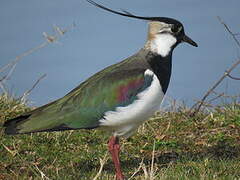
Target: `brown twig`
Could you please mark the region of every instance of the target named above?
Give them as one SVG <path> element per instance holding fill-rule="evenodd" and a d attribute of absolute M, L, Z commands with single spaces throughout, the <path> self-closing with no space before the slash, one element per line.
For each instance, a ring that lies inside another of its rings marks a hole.
<path fill-rule="evenodd" d="M 227 70 L 225 72 L 220 78 L 206 93 L 201 100 L 202 101 L 199 101 L 192 106 L 190 110 L 192 112 L 194 108 L 196 109 L 195 110 L 191 115 L 193 116 L 200 111 L 200 109 L 205 102 L 206 99 L 214 90 L 226 77 L 230 77 L 231 79 L 240 80 L 239 78 L 236 78 L 230 75 L 230 74 L 240 63 L 240 59 L 235 63 Z M 219 16 L 217 17 L 220 22 L 225 28 L 227 31 L 232 37 L 238 46 L 239 47 L 240 47 L 240 43 L 238 39 L 236 37 L 236 33 L 233 33 L 230 29 L 227 24 L 223 22 L 221 18 Z M 197 105 L 197 108 L 195 108 L 196 107 Z"/>
<path fill-rule="evenodd" d="M 226 94 L 223 92 L 224 93 L 219 93 L 215 91 L 211 92 L 217 95 L 222 95 L 222 97 L 229 98 L 236 98 L 240 97 L 240 94 L 234 95 L 235 96 Z"/>
<path fill-rule="evenodd" d="M 139 172 L 143 167 L 144 162 L 143 164 L 144 159 L 143 157 L 139 165 L 139 166 L 135 171 L 128 179 L 129 180 L 133 179 L 135 176 L 135 175 L 139 173 Z"/>
<path fill-rule="evenodd" d="M 45 42 L 35 47 L 30 49 L 23 53 L 18 56 L 16 56 L 14 60 L 11 60 L 11 62 L 7 64 L 1 68 L 0 67 L 0 72 L 2 72 L 6 70 L 6 69 L 15 65 L 19 60 L 28 55 L 34 52 L 35 51 L 36 51 L 44 47 L 50 43 L 47 42 Z"/>
<path fill-rule="evenodd" d="M 218 15 L 217 17 L 220 22 L 225 28 L 229 33 L 235 41 L 238 46 L 240 47 L 240 43 L 238 39 L 236 37 L 236 33 L 233 33 L 230 29 L 227 24 L 226 25 Z"/>
<path fill-rule="evenodd" d="M 7 74 L 8 75 L 4 75 L 1 79 L 0 77 L 0 87 L 4 92 L 6 91 L 4 86 L 4 82 L 9 79 L 9 78 L 12 74 L 15 69 L 16 65 L 22 58 L 27 56 L 32 53 L 45 47 L 51 43 L 56 42 L 60 37 L 61 36 L 66 32 L 76 26 L 75 25 L 74 23 L 71 27 L 63 30 L 57 26 L 54 26 L 55 34 L 53 35 L 48 35 L 48 34 L 44 32 L 43 35 L 45 37 L 46 41 L 33 48 L 32 48 L 21 54 L 17 56 L 7 64 L 4 66 L 0 68 L 0 73 L 4 72 L 5 71 L 10 68 L 10 69 Z"/>
<path fill-rule="evenodd" d="M 46 77 L 46 74 L 44 74 L 39 78 L 37 80 L 30 89 L 25 92 L 20 99 L 21 99 L 21 102 L 25 103 L 26 102 L 26 98 L 32 91 L 39 83 L 42 79 Z"/>
<path fill-rule="evenodd" d="M 198 104 L 202 103 L 202 106 L 209 107 L 213 108 L 215 106 L 205 101 L 197 101 Z M 193 114 L 194 116 L 195 111 Z"/>
<path fill-rule="evenodd" d="M 218 99 L 219 99 L 219 98 L 224 96 L 224 93 L 220 93 L 222 94 L 219 94 L 211 99 L 207 101 L 209 102 L 206 103 L 210 103 L 209 104 Z"/>
<path fill-rule="evenodd" d="M 11 68 L 7 74 L 8 75 L 4 75 L 0 80 L 0 86 L 2 90 L 6 95 L 7 93 L 7 91 L 4 84 L 6 80 L 8 80 L 11 75 L 16 67 L 16 63 L 14 64 L 13 64 Z"/>
<path fill-rule="evenodd" d="M 215 89 L 232 71 L 233 70 L 240 64 L 240 60 L 239 60 L 235 63 L 227 70 L 225 72 L 217 82 L 208 90 L 201 100 L 199 104 L 199 102 L 195 103 L 191 108 L 191 112 L 197 105 L 197 107 L 193 113 L 192 112 L 193 117 L 196 113 L 200 112 L 199 111 L 206 99 L 213 91 Z"/>
<path fill-rule="evenodd" d="M 0 87 L 5 95 L 6 93 L 7 95 L 7 91 L 3 83 L 0 81 Z"/>
<path fill-rule="evenodd" d="M 240 80 L 240 78 L 235 77 L 229 74 L 227 74 L 228 77 L 235 80 Z"/>
<path fill-rule="evenodd" d="M 107 157 L 107 153 L 106 153 L 103 158 L 104 159 L 99 158 L 100 162 L 100 167 L 98 172 L 94 178 L 93 179 L 93 180 L 97 180 L 101 175 L 103 168 L 108 159 Z"/>

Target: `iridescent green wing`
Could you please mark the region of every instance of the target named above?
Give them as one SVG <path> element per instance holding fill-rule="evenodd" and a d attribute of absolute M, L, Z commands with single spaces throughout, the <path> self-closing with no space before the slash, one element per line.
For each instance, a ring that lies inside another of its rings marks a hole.
<path fill-rule="evenodd" d="M 137 99 L 137 94 L 143 91 L 148 87 L 149 87 L 152 81 L 152 76 L 144 76 L 144 72 L 141 70 L 136 70 L 132 71 L 126 71 L 116 72 L 106 77 L 102 77 L 100 80 L 93 83 L 86 84 L 84 88 L 80 89 L 77 89 L 69 94 L 62 105 L 62 110 L 70 109 L 74 106 L 77 110 L 77 114 L 82 118 L 80 119 L 71 119 L 70 121 L 66 122 L 68 127 L 75 128 L 88 128 L 97 127 L 99 124 L 99 120 L 104 117 L 105 112 L 110 111 L 114 111 L 118 107 L 122 107 L 127 106 Z"/>
<path fill-rule="evenodd" d="M 99 120 L 104 117 L 105 112 L 109 111 L 113 111 L 118 107 L 127 106 L 139 97 L 136 95 L 143 91 L 150 86 L 153 79 L 152 75 L 145 75 L 145 69 L 137 68 L 128 68 L 128 65 L 119 64 L 111 66 L 96 74 L 81 84 L 61 99 L 36 109 L 37 110 L 32 111 L 5 123 L 6 129 L 6 133 L 13 134 L 46 131 L 55 131 L 72 129 L 91 128 L 99 127 Z"/>
<path fill-rule="evenodd" d="M 117 107 L 127 106 L 137 99 L 137 94 L 143 91 L 148 87 L 149 87 L 152 81 L 152 76 L 144 76 L 144 72 L 139 70 L 135 70 L 130 72 L 120 71 L 122 72 L 109 73 L 105 76 L 97 77 L 94 82 L 92 78 L 83 83 L 77 88 L 62 98 L 54 102 L 39 108 L 22 116 L 9 121 L 9 125 L 12 125 L 11 130 L 17 133 L 24 133 L 44 131 L 51 131 L 86 128 L 93 128 L 98 127 L 100 118 L 103 118 L 105 112 L 112 111 Z"/>

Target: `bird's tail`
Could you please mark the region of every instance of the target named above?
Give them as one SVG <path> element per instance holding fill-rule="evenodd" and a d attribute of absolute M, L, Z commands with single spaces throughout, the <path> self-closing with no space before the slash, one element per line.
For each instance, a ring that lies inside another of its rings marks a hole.
<path fill-rule="evenodd" d="M 25 115 L 17 117 L 13 119 L 9 120 L 6 122 L 5 122 L 3 126 L 5 127 L 5 134 L 12 135 L 19 134 L 19 127 L 23 122 L 24 121 L 28 119 L 28 117 L 32 114 L 27 114 L 29 115 Z"/>
<path fill-rule="evenodd" d="M 26 134 L 38 132 L 43 132 L 62 131 L 66 130 L 85 129 L 90 129 L 98 127 L 98 123 L 92 124 L 91 121 L 84 124 L 85 121 L 79 123 L 75 123 L 76 119 L 80 116 L 79 111 L 71 111 L 71 112 L 63 110 L 59 110 L 59 106 L 63 105 L 60 103 L 52 102 L 50 103 L 45 105 L 24 114 L 13 119 L 9 120 L 3 125 L 5 128 L 5 134 L 13 135 L 18 134 Z"/>

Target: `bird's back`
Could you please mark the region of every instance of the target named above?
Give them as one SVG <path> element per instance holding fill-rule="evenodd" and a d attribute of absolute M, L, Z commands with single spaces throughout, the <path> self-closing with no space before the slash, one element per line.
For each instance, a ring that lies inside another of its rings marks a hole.
<path fill-rule="evenodd" d="M 87 128 L 97 128 L 100 124 L 99 120 L 104 117 L 105 112 L 113 110 L 120 106 L 126 106 L 131 103 L 137 98 L 137 94 L 149 86 L 150 81 L 145 83 L 144 77 L 144 73 L 148 67 L 143 55 L 140 50 L 140 52 L 121 62 L 108 67 L 97 73 L 82 83 L 62 98 L 31 111 L 8 121 L 4 125 L 6 128 L 5 132 L 8 134 L 15 134 L 36 132 L 65 130 Z M 123 92 L 122 87 L 127 88 L 127 92 Z M 127 96 L 120 98 L 119 100 L 119 96 Z M 146 87 L 143 87 L 144 83 Z"/>

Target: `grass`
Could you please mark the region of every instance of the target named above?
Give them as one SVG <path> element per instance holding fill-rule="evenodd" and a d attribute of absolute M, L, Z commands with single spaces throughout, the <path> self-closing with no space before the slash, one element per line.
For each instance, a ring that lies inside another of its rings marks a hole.
<path fill-rule="evenodd" d="M 139 128 L 137 133 L 127 140 L 121 140 L 122 147 L 121 160 L 124 173 L 127 178 L 140 180 L 145 179 L 224 179 L 240 179 L 240 104 L 233 104 L 215 108 L 211 113 L 198 113 L 195 117 L 190 117 L 188 111 L 184 109 L 180 109 L 176 112 L 159 112 L 152 118 Z M 3 129 L 0 128 L 0 179 L 14 180 L 19 179 L 59 179 L 63 180 L 80 179 L 94 179 L 110 180 L 114 179 L 114 170 L 112 162 L 107 152 L 107 146 L 106 144 L 109 136 L 98 130 L 88 130 L 70 131 L 50 133 L 39 133 L 28 135 L 7 136 L 3 133 Z M 31 109 L 19 101 L 6 95 L 0 95 L 0 126 L 3 122 Z"/>

